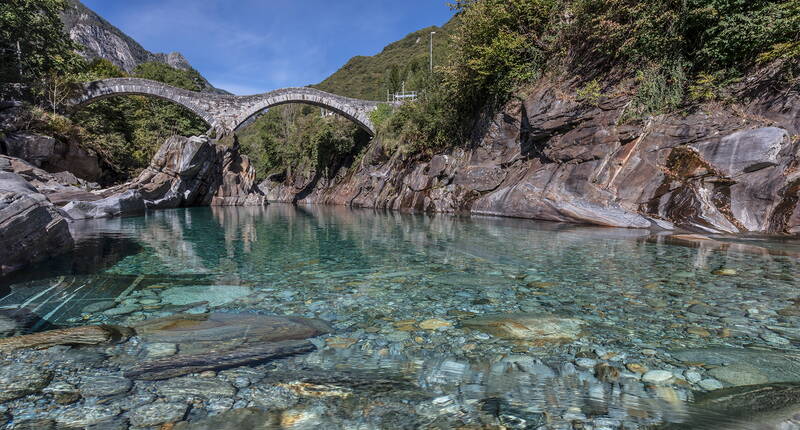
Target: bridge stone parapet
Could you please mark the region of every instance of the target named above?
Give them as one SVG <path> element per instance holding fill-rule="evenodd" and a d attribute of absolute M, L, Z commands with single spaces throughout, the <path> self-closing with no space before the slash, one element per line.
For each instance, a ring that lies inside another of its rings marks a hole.
<path fill-rule="evenodd" d="M 74 110 L 105 98 L 122 95 L 145 95 L 171 101 L 183 106 L 196 114 L 209 124 L 212 129 L 222 133 L 228 133 L 233 131 L 250 118 L 268 108 L 282 104 L 299 103 L 314 105 L 333 111 L 353 121 L 372 135 L 376 132 L 369 115 L 382 103 L 344 97 L 307 87 L 281 89 L 257 95 L 243 96 L 225 95 L 195 92 L 174 87 L 156 81 L 134 78 L 114 78 L 86 83 L 77 97 L 69 102 L 69 108 Z"/>

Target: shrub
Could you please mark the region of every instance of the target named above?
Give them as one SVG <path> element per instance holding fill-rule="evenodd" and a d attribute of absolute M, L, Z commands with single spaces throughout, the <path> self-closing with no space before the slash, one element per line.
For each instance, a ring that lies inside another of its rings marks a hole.
<path fill-rule="evenodd" d="M 599 81 L 596 79 L 594 79 L 589 82 L 583 87 L 579 89 L 576 93 L 577 98 L 581 101 L 593 106 L 597 106 L 602 95 L 601 87 Z"/>

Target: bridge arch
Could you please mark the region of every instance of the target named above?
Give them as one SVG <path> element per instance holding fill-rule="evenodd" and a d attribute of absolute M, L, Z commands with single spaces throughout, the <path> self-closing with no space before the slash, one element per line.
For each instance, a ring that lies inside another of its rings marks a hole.
<path fill-rule="evenodd" d="M 376 134 L 369 114 L 376 109 L 379 103 L 370 101 L 349 98 L 336 95 L 312 88 L 306 87 L 298 87 L 296 88 L 286 88 L 258 95 L 241 97 L 242 109 L 236 120 L 235 129 L 257 114 L 272 107 L 287 104 L 305 104 L 320 107 L 334 112 L 350 120 L 368 132 L 372 137 Z"/>
<path fill-rule="evenodd" d="M 221 125 L 211 110 L 202 104 L 201 98 L 195 97 L 202 94 L 174 87 L 155 81 L 131 78 L 115 78 L 85 83 L 78 96 L 68 103 L 69 111 L 75 111 L 98 101 L 112 97 L 130 95 L 138 95 L 149 96 L 172 102 L 180 105 L 194 113 L 202 119 L 213 128 L 217 128 Z"/>
<path fill-rule="evenodd" d="M 281 89 L 261 94 L 248 96 L 240 96 L 193 92 L 150 80 L 134 78 L 113 78 L 85 84 L 77 97 L 68 103 L 71 111 L 106 98 L 121 95 L 140 95 L 151 96 L 177 103 L 195 113 L 216 131 L 225 133 L 234 131 L 249 119 L 260 112 L 278 105 L 294 103 L 308 104 L 324 108 L 337 113 L 356 123 L 371 135 L 375 136 L 375 129 L 369 114 L 379 106 L 379 102 L 369 101 L 344 97 L 307 87 Z"/>

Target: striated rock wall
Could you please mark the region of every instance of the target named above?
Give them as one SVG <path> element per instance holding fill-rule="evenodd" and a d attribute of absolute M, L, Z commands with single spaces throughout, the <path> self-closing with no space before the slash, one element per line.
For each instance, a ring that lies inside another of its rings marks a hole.
<path fill-rule="evenodd" d="M 488 122 L 476 143 L 468 148 L 451 150 L 426 158 L 384 153 L 380 142 L 373 142 L 361 164 L 342 171 L 334 178 L 292 176 L 278 181 L 264 181 L 260 186 L 270 200 L 440 212 L 461 212 L 632 228 L 686 229 L 696 231 L 736 233 L 745 232 L 800 233 L 800 145 L 800 97 L 795 89 L 775 95 L 751 97 L 746 105 L 709 107 L 682 114 L 656 117 L 633 124 L 620 121 L 628 103 L 624 97 L 603 98 L 597 106 L 587 105 L 567 95 L 574 93 L 544 82 L 521 101 L 512 102 Z"/>
<path fill-rule="evenodd" d="M 205 136 L 188 138 L 179 136 L 168 138 L 156 154 L 148 167 L 132 182 L 108 190 L 106 194 L 127 191 L 136 191 L 143 199 L 148 209 L 158 209 L 197 206 L 260 206 L 267 202 L 255 183 L 255 171 L 247 158 L 239 154 L 237 145 L 229 146 L 214 143 Z"/>
<path fill-rule="evenodd" d="M 0 276 L 9 273 L 26 264 L 34 263 L 71 250 L 73 243 L 67 222 L 61 215 L 56 207 L 51 203 L 21 176 L 5 170 L 0 170 Z"/>

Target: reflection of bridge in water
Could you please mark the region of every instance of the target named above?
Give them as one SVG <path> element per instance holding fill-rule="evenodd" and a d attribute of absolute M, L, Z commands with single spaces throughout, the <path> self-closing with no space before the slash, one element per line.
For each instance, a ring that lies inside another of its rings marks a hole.
<path fill-rule="evenodd" d="M 173 87 L 156 81 L 134 78 L 115 78 L 86 83 L 81 94 L 69 103 L 71 108 L 79 108 L 105 98 L 123 95 L 140 95 L 151 96 L 174 102 L 192 111 L 209 124 L 216 131 L 223 134 L 235 130 L 253 116 L 273 106 L 292 103 L 308 104 L 324 108 L 337 113 L 349 119 L 374 136 L 375 130 L 369 114 L 379 106 L 379 102 L 369 101 L 344 97 L 308 87 L 280 89 L 258 95 L 244 96 L 225 95 L 195 92 Z"/>

